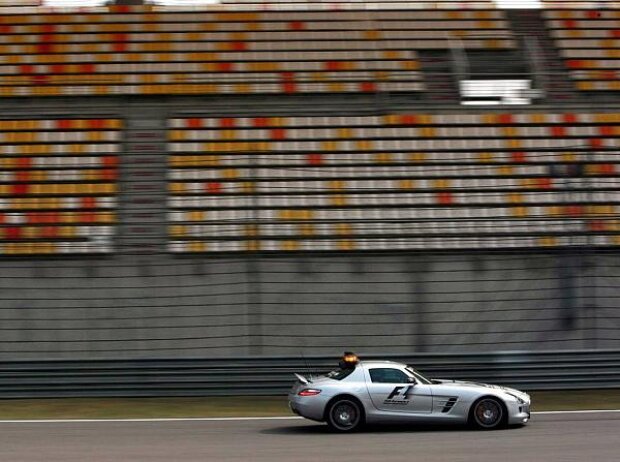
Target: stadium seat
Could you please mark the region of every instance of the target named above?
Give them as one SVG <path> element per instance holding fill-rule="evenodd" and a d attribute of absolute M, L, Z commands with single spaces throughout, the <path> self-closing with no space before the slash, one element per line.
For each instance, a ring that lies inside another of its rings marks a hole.
<path fill-rule="evenodd" d="M 63 119 L 9 120 L 1 119 L 0 124 L 0 255 L 10 255 L 107 253 L 112 251 L 112 239 L 114 231 L 118 173 L 118 160 L 121 119 Z"/>
<path fill-rule="evenodd" d="M 3 8 L 13 8 L 20 7 L 18 8 L 27 7 L 36 7 L 41 6 L 43 0 L 0 0 L 0 13 Z"/>
<path fill-rule="evenodd" d="M 620 113 L 563 113 L 485 114 L 395 114 L 383 116 L 334 116 L 231 118 L 174 118 L 169 121 L 169 169 L 170 251 L 179 252 L 330 250 L 382 250 L 408 248 L 500 248 L 568 245 L 585 236 L 601 245 L 620 245 L 617 216 L 619 203 L 613 191 L 620 186 L 620 166 L 615 152 L 620 134 Z"/>
<path fill-rule="evenodd" d="M 364 0 L 350 0 L 339 2 L 335 2 L 331 0 L 271 0 L 267 2 L 259 0 L 221 0 L 222 4 L 233 6 L 237 5 L 241 8 L 254 8 L 262 10 L 267 9 L 285 9 L 290 7 L 309 6 L 312 8 L 318 8 L 322 6 L 331 9 L 354 9 L 365 8 L 374 9 L 378 8 L 411 9 L 494 9 L 496 6 L 493 0 L 468 1 L 448 0 L 413 2 L 406 0 L 375 0 L 371 2 Z"/>
<path fill-rule="evenodd" d="M 562 58 L 569 71 L 570 76 L 575 82 L 577 89 L 587 91 L 620 91 L 620 9 L 616 8 L 577 10 L 548 10 L 543 12 L 548 27 Z"/>
<path fill-rule="evenodd" d="M 39 14 L 7 14 L 0 17 L 0 96 L 33 96 L 139 94 L 300 93 L 419 92 L 425 90 L 416 50 L 448 49 L 454 39 L 467 49 L 508 49 L 516 46 L 503 12 L 499 10 L 395 10 L 227 11 L 222 5 L 219 11 L 159 11 L 152 7 L 116 6 L 103 13 Z"/>

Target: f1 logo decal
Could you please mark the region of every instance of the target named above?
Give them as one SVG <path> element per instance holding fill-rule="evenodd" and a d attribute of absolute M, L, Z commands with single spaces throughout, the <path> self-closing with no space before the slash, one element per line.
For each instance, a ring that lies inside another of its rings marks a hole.
<path fill-rule="evenodd" d="M 412 389 L 413 389 L 413 385 L 406 386 L 408 387 L 402 386 L 398 386 L 393 389 L 384 402 L 386 404 L 407 404 L 409 401 L 409 395 Z"/>

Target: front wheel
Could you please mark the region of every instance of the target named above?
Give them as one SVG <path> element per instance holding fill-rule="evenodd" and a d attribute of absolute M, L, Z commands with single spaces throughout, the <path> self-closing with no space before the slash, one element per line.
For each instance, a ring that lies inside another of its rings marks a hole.
<path fill-rule="evenodd" d="M 471 410 L 470 422 L 477 428 L 489 430 L 499 428 L 503 426 L 505 421 L 505 417 L 504 408 L 501 402 L 495 398 L 483 398 L 476 402 L 473 406 Z"/>
<path fill-rule="evenodd" d="M 353 400 L 344 398 L 334 401 L 330 406 L 327 415 L 327 422 L 330 428 L 336 431 L 343 432 L 351 432 L 359 429 L 363 421 L 362 414 L 362 410 L 360 404 Z"/>

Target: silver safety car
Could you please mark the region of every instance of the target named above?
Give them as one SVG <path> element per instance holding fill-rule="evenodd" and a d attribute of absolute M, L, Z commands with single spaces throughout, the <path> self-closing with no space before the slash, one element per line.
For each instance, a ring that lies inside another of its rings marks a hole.
<path fill-rule="evenodd" d="M 339 367 L 325 375 L 315 377 L 295 374 L 297 380 L 289 394 L 289 406 L 294 413 L 309 419 L 326 423 L 334 430 L 344 432 L 356 430 L 365 424 L 392 423 L 446 423 L 469 424 L 481 429 L 494 429 L 512 425 L 525 425 L 530 419 L 530 396 L 522 391 L 501 386 L 454 380 L 429 379 L 409 365 L 388 361 L 359 361 L 356 355 L 347 351 L 340 362 Z"/>

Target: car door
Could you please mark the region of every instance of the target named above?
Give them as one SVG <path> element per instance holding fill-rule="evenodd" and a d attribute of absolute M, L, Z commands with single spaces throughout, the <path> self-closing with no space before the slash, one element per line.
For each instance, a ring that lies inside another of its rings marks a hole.
<path fill-rule="evenodd" d="M 413 414 L 428 414 L 432 412 L 432 393 L 429 385 L 423 384 L 417 381 L 402 369 L 393 367 L 369 367 L 365 374 L 367 387 L 373 404 L 378 410 L 405 412 Z"/>

